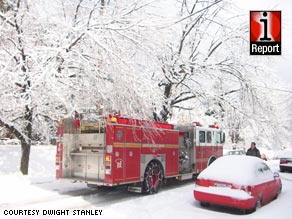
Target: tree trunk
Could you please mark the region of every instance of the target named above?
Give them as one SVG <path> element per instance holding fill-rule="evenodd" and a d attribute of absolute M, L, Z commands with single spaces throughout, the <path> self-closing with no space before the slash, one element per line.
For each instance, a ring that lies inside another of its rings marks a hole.
<path fill-rule="evenodd" d="M 159 87 L 164 86 L 164 98 L 165 100 L 163 106 L 162 104 L 162 109 L 160 111 L 158 116 L 158 113 L 156 111 L 156 107 L 153 112 L 153 117 L 155 121 L 167 122 L 168 119 L 170 114 L 169 104 L 169 100 L 168 100 L 171 94 L 172 85 L 173 85 L 170 81 L 169 83 L 165 83 L 158 85 L 161 86 Z"/>
<path fill-rule="evenodd" d="M 161 107 L 163 107 L 160 113 L 160 120 L 164 122 L 167 122 L 168 119 L 170 114 L 170 108 L 168 108 L 172 106 L 169 106 L 169 99 L 171 95 L 172 86 L 173 84 L 171 83 L 169 83 L 165 85 L 164 90 L 164 95 L 165 101 L 163 106 Z"/>
<path fill-rule="evenodd" d="M 30 148 L 31 146 L 25 142 L 21 142 L 21 147 L 22 151 L 21 156 L 20 171 L 21 171 L 23 175 L 27 175 L 28 174 L 29 160 L 30 152 Z"/>
<path fill-rule="evenodd" d="M 20 170 L 24 176 L 28 174 L 29 160 L 31 144 L 32 130 L 32 116 L 33 114 L 32 109 L 30 109 L 27 105 L 25 108 L 25 120 L 26 124 L 24 132 L 25 132 L 27 139 L 28 140 L 23 139 L 21 142 L 22 153 L 21 156 Z"/>
<path fill-rule="evenodd" d="M 1 120 L 1 117 L 0 120 L 0 124 L 5 126 L 4 127 L 6 128 L 18 138 L 21 142 L 21 150 L 22 148 L 21 155 L 20 170 L 24 176 L 28 174 L 29 160 L 30 150 L 31 144 L 32 126 L 32 110 L 31 110 L 26 106 L 27 113 L 25 117 L 26 119 L 27 124 L 25 128 L 27 129 L 25 130 L 26 136 L 24 136 L 22 132 L 15 128 L 15 127 L 8 124 Z"/>

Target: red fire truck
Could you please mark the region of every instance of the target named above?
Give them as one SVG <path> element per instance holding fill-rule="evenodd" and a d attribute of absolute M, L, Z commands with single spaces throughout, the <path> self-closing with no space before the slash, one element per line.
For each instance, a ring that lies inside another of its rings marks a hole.
<path fill-rule="evenodd" d="M 89 185 L 106 186 L 115 186 L 125 184 L 129 185 L 127 190 L 137 192 L 156 193 L 164 179 L 175 178 L 178 180 L 183 180 L 192 178 L 214 161 L 218 157 L 223 155 L 223 144 L 225 139 L 225 135 L 217 126 L 201 127 L 198 122 L 181 125 L 174 125 L 165 123 L 126 118 L 118 115 L 98 116 L 88 113 L 70 118 L 63 119 L 58 127 L 57 135 L 58 137 L 57 143 L 56 164 L 57 165 L 56 176 L 59 179 L 66 179 L 74 181 L 82 181 Z"/>

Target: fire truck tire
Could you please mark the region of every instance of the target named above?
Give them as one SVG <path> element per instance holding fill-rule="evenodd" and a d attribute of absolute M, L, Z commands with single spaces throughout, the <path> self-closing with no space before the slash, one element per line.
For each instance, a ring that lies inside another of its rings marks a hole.
<path fill-rule="evenodd" d="M 147 166 L 145 170 L 144 177 L 143 186 L 143 190 L 144 192 L 149 194 L 153 194 L 158 192 L 160 187 L 162 183 L 163 177 L 163 171 L 162 167 L 160 163 L 156 161 L 151 161 Z"/>

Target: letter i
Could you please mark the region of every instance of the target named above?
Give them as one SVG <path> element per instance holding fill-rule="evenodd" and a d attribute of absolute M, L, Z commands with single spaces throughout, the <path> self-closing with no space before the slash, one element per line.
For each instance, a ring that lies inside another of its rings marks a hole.
<path fill-rule="evenodd" d="M 260 22 L 264 23 L 263 24 L 264 33 L 264 37 L 262 38 L 259 39 L 261 40 L 265 40 L 270 41 L 271 39 L 272 38 L 268 37 L 268 20 L 266 19 L 260 19 Z M 263 16 L 266 17 L 267 17 L 267 12 L 263 12 Z"/>

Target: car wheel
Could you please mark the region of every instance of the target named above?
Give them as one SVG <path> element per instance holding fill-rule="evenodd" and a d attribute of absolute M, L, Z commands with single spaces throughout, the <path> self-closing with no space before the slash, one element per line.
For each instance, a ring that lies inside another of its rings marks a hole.
<path fill-rule="evenodd" d="M 256 203 L 255 209 L 257 209 L 261 207 L 262 205 L 262 195 L 259 195 Z"/>
<path fill-rule="evenodd" d="M 255 208 L 251 209 L 241 209 L 241 213 L 244 214 L 250 214 L 254 212 L 255 210 Z"/>
<path fill-rule="evenodd" d="M 281 184 L 276 194 L 275 199 L 277 199 L 282 190 L 282 186 Z"/>
<path fill-rule="evenodd" d="M 200 205 L 203 207 L 209 207 L 211 205 L 209 203 L 205 202 L 200 202 Z"/>

